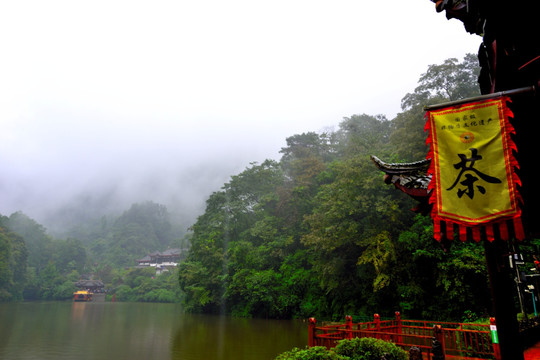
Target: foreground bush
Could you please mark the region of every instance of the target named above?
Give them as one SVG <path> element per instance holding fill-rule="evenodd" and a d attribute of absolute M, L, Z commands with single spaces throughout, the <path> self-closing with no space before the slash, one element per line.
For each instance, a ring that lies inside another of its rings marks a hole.
<path fill-rule="evenodd" d="M 335 349 L 336 353 L 347 357 L 352 360 L 379 360 L 384 356 L 385 360 L 407 360 L 408 356 L 407 352 L 392 343 L 372 338 L 356 338 L 351 340 L 343 340 L 339 342 Z"/>
<path fill-rule="evenodd" d="M 275 360 L 381 360 L 383 356 L 387 360 L 407 360 L 408 356 L 407 352 L 392 343 L 372 338 L 356 338 L 351 340 L 340 340 L 336 348 L 328 350 L 324 347 L 320 346 L 302 349 L 295 348 L 288 352 L 280 354 Z"/>
<path fill-rule="evenodd" d="M 327 347 L 319 346 L 314 347 L 302 349 L 294 348 L 291 351 L 280 354 L 275 360 L 349 360 L 350 358 L 345 356 L 337 355 L 334 351 L 325 349 Z"/>

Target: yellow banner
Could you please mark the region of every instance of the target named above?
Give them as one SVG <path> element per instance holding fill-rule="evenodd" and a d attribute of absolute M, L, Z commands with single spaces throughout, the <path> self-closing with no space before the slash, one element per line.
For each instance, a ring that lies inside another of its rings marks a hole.
<path fill-rule="evenodd" d="M 432 171 L 433 176 L 431 185 L 434 216 L 440 219 L 467 225 L 484 224 L 502 217 L 512 217 L 519 212 L 517 201 L 515 181 L 513 174 L 514 165 L 510 135 L 508 130 L 506 101 L 500 98 L 428 112 L 428 127 L 430 132 Z"/>

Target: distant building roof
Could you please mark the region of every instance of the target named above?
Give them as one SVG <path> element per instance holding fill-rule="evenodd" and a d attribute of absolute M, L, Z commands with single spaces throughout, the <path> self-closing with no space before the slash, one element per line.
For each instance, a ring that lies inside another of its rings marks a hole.
<path fill-rule="evenodd" d="M 82 288 L 99 288 L 104 287 L 104 283 L 100 280 L 80 280 L 75 283 L 76 288 L 77 287 Z"/>
<path fill-rule="evenodd" d="M 164 256 L 171 255 L 181 255 L 179 254 L 183 251 L 180 249 L 174 248 L 172 249 L 168 249 L 161 253 L 161 255 L 166 255 Z"/>
<path fill-rule="evenodd" d="M 171 258 L 178 257 L 182 254 L 183 250 L 178 248 L 172 248 L 166 250 L 162 252 L 157 251 L 153 252 L 138 260 L 136 262 L 141 263 L 157 261 L 156 258 Z"/>

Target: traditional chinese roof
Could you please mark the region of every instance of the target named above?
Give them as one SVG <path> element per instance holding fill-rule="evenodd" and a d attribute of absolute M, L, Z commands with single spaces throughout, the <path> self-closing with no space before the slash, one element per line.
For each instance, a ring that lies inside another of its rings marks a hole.
<path fill-rule="evenodd" d="M 136 261 L 141 262 L 149 262 L 151 261 L 151 257 L 148 255 Z"/>
<path fill-rule="evenodd" d="M 182 254 L 182 249 L 175 248 L 171 248 L 166 250 L 162 252 L 158 251 L 153 252 L 138 260 L 136 261 L 139 263 L 143 263 L 155 261 L 156 258 L 173 258 L 178 257 Z"/>
<path fill-rule="evenodd" d="M 412 210 L 426 215 L 430 211 L 428 185 L 432 177 L 427 174 L 428 169 L 431 161 L 426 159 L 420 161 L 407 163 L 387 163 L 372 154 L 371 158 L 377 168 L 385 173 L 383 181 L 387 184 L 392 184 L 397 188 L 419 202 L 418 206 L 412 209 Z"/>
<path fill-rule="evenodd" d="M 465 0 L 431 0 L 435 5 L 436 11 L 441 12 L 445 11 L 447 19 L 451 19 L 454 18 L 462 21 L 467 32 L 473 34 L 482 35 L 484 24 L 486 20 L 482 10 L 477 2 L 473 1 L 469 2 Z"/>
<path fill-rule="evenodd" d="M 172 249 L 168 249 L 162 252 L 161 255 L 168 256 L 172 256 L 181 255 L 179 254 L 183 251 L 180 249 L 174 248 Z"/>
<path fill-rule="evenodd" d="M 97 287 L 95 288 L 100 288 L 104 287 L 104 283 L 100 280 L 80 280 L 75 283 L 75 285 L 76 287 L 81 288 L 92 288 Z"/>

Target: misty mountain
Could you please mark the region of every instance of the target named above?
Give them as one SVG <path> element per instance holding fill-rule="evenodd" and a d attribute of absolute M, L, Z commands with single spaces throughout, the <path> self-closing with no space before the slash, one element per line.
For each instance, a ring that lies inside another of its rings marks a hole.
<path fill-rule="evenodd" d="M 46 179 L 39 181 L 30 178 L 20 182 L 17 189 L 7 190 L 14 186 L 9 178 L 0 179 L 0 189 L 6 190 L 0 209 L 0 214 L 8 216 L 13 212 L 21 211 L 44 226 L 50 234 L 57 238 L 76 237 L 81 230 L 101 222 L 102 217 L 110 219 L 119 216 L 133 204 L 150 201 L 165 205 L 170 213 L 172 226 L 177 233 L 185 233 L 204 210 L 206 200 L 211 193 L 218 190 L 232 175 L 240 170 L 250 162 L 241 157 L 233 159 L 217 159 L 186 167 L 169 165 L 169 167 L 141 163 L 137 173 L 121 165 L 116 169 L 93 175 L 73 177 L 58 177 L 52 182 Z"/>

